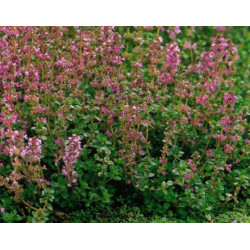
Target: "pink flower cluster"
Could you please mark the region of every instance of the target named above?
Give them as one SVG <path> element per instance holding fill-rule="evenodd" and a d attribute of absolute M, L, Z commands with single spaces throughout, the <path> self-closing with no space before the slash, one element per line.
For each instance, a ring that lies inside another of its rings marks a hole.
<path fill-rule="evenodd" d="M 229 144 L 226 144 L 224 147 L 224 152 L 228 154 L 232 152 L 233 150 L 234 152 L 234 147 Z"/>
<path fill-rule="evenodd" d="M 180 58 L 180 50 L 178 45 L 175 41 L 174 43 L 166 44 L 166 49 L 167 47 L 164 60 L 165 62 L 165 63 L 161 69 L 160 75 L 158 79 L 158 83 L 166 84 L 167 83 L 171 83 L 174 81 L 174 77 L 175 75 L 178 71 L 178 66 L 179 66 L 181 61 Z"/>
<path fill-rule="evenodd" d="M 192 45 L 190 41 L 187 41 L 184 45 L 184 49 L 186 50 L 187 49 L 192 50 L 196 50 L 197 46 L 197 43 L 195 43 Z"/>
<path fill-rule="evenodd" d="M 234 93 L 235 92 L 227 92 L 226 94 L 225 92 L 223 104 L 225 105 L 234 106 L 235 103 L 237 98 Z"/>
<path fill-rule="evenodd" d="M 212 50 L 203 52 L 201 56 L 201 60 L 198 65 L 199 71 L 199 73 L 210 74 L 213 78 L 217 76 L 226 74 L 226 75 L 230 74 L 233 69 L 234 63 L 238 56 L 237 55 L 237 47 L 233 45 L 230 41 L 222 37 L 219 36 L 215 38 L 212 38 L 212 42 L 211 49 Z M 220 63 L 226 65 L 226 67 L 220 67 Z"/>
<path fill-rule="evenodd" d="M 76 174 L 75 169 L 74 171 L 76 161 L 80 155 L 81 149 L 82 149 L 80 139 L 80 137 L 74 134 L 72 136 L 68 138 L 68 143 L 66 147 L 65 148 L 65 153 L 63 157 L 64 164 L 62 172 L 68 178 L 69 182 L 68 186 L 70 187 L 71 185 L 77 181 Z"/>
<path fill-rule="evenodd" d="M 205 104 L 208 100 L 208 96 L 206 95 L 204 95 L 200 94 L 197 99 L 196 102 L 198 104 Z"/>
<path fill-rule="evenodd" d="M 35 137 L 31 137 L 33 138 L 29 138 L 28 143 L 28 144 L 25 150 L 22 154 L 23 157 L 26 156 L 28 161 L 32 163 L 33 162 L 39 162 L 40 160 L 40 155 L 42 152 L 42 141 L 39 139 Z"/>
<path fill-rule="evenodd" d="M 176 39 L 176 35 L 181 33 L 180 26 L 171 26 L 173 27 L 169 27 L 169 30 L 168 28 L 167 32 L 169 35 L 170 39 L 175 40 Z"/>

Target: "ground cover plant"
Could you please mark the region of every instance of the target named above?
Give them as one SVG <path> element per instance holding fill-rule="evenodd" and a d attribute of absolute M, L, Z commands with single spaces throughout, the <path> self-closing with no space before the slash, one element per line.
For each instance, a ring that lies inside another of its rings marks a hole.
<path fill-rule="evenodd" d="M 249 108 L 247 99 L 249 70 L 249 27 L 141 27 L 0 27 L 0 222 L 249 222 L 249 127 L 248 122 Z"/>

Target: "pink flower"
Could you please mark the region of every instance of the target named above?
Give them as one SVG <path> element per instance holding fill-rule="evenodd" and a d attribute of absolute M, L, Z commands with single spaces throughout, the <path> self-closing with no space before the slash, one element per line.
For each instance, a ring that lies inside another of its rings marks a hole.
<path fill-rule="evenodd" d="M 223 104 L 225 105 L 229 105 L 233 106 L 235 104 L 237 97 L 233 94 L 235 93 L 231 93 L 227 92 L 227 94 L 226 92 L 224 96 L 224 100 Z"/>
<path fill-rule="evenodd" d="M 214 155 L 211 149 L 208 149 L 207 152 L 207 157 L 213 157 Z"/>
<path fill-rule="evenodd" d="M 178 71 L 178 67 L 180 64 L 180 50 L 178 45 L 175 41 L 174 43 L 166 44 L 167 50 L 166 48 L 165 56 L 164 60 L 166 64 L 163 65 L 158 79 L 158 83 L 164 83 L 162 84 L 171 83 L 174 81 L 173 75 Z"/>
<path fill-rule="evenodd" d="M 200 94 L 197 99 L 196 102 L 198 104 L 205 104 L 207 102 L 208 98 L 208 96 L 206 95 L 202 95 Z"/>
<path fill-rule="evenodd" d="M 184 49 L 189 49 L 191 45 L 191 42 L 190 41 L 186 41 L 184 45 Z"/>
<path fill-rule="evenodd" d="M 191 48 L 194 50 L 197 48 L 197 43 L 194 43 Z"/>
<path fill-rule="evenodd" d="M 224 152 L 228 154 L 232 152 L 234 149 L 234 147 L 228 144 L 227 143 L 224 147 Z"/>
<path fill-rule="evenodd" d="M 230 163 L 226 169 L 227 172 L 230 172 L 232 167 L 232 163 L 231 165 Z"/>
<path fill-rule="evenodd" d="M 58 139 L 55 139 L 55 143 L 60 146 L 63 145 L 64 141 L 60 138 L 56 138 Z"/>
<path fill-rule="evenodd" d="M 167 161 L 167 159 L 165 158 L 161 158 L 160 161 L 161 164 L 165 164 Z"/>
<path fill-rule="evenodd" d="M 70 183 L 69 184 L 69 188 L 71 185 L 71 183 L 76 182 L 75 174 L 74 167 L 75 169 L 75 164 L 77 160 L 80 155 L 80 152 L 82 148 L 81 146 L 80 137 L 74 134 L 72 136 L 68 138 L 68 142 L 66 147 L 65 148 L 65 153 L 63 156 L 64 165 L 62 171 L 63 174 L 68 177 Z"/>
<path fill-rule="evenodd" d="M 109 138 L 110 137 L 112 136 L 112 133 L 108 130 L 107 129 L 106 134 Z"/>
<path fill-rule="evenodd" d="M 197 168 L 196 166 L 192 166 L 191 168 L 194 172 L 195 170 L 196 172 Z"/>
<path fill-rule="evenodd" d="M 215 29 L 218 31 L 225 31 L 226 29 L 226 27 L 224 26 L 215 26 Z"/>
<path fill-rule="evenodd" d="M 22 151 L 22 157 L 26 157 L 28 161 L 32 163 L 35 162 L 39 162 L 40 160 L 40 155 L 42 152 L 42 141 L 36 137 L 33 137 L 28 139 L 28 144 L 26 148 Z"/>

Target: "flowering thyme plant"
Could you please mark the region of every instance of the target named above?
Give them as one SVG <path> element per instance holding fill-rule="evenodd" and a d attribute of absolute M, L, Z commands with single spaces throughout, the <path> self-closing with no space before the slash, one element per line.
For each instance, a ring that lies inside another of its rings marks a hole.
<path fill-rule="evenodd" d="M 0 27 L 0 221 L 10 222 L 19 221 L 39 222 L 65 220 L 69 212 L 75 209 L 85 208 L 99 204 L 99 208 L 121 202 L 120 190 L 129 190 L 130 194 L 139 194 L 146 212 L 153 212 L 161 214 L 174 213 L 183 217 L 188 210 L 210 219 L 216 209 L 227 203 L 235 203 L 249 195 L 249 178 L 248 174 L 249 146 L 247 117 L 248 113 L 248 106 L 239 82 L 245 82 L 248 72 L 242 71 L 245 66 L 238 70 L 242 75 L 237 74 L 237 63 L 242 63 L 237 46 L 232 40 L 233 28 L 205 27 L 134 27 Z"/>

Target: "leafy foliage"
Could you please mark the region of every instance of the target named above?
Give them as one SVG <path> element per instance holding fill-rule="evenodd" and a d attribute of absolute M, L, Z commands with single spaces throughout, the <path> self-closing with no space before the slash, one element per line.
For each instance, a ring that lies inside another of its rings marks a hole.
<path fill-rule="evenodd" d="M 249 27 L 179 27 L 0 27 L 0 222 L 195 222 L 231 222 L 231 218 L 240 222 L 249 222 L 249 215 L 241 217 L 242 211 L 227 209 L 228 205 L 238 206 L 246 201 L 249 194 L 249 122 L 247 95 L 249 68 L 248 62 L 249 40 Z"/>

